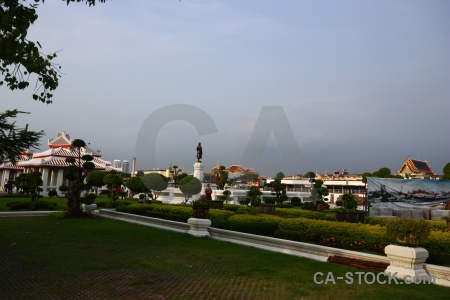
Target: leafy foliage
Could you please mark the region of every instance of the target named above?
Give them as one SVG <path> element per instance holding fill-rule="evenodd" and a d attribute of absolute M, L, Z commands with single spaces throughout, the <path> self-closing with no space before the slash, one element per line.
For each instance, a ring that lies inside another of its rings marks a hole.
<path fill-rule="evenodd" d="M 419 243 L 425 242 L 429 235 L 430 231 L 430 226 L 425 220 L 421 219 L 398 218 L 388 221 L 386 224 L 387 236 L 391 242 L 398 243 L 398 240 L 405 240 L 407 244 L 411 233 L 417 239 Z"/>
<path fill-rule="evenodd" d="M 168 178 L 161 174 L 157 173 L 149 173 L 151 174 L 147 174 L 142 177 L 142 181 L 145 186 L 151 191 L 153 192 L 154 198 L 155 201 L 163 190 L 167 189 L 168 185 Z"/>
<path fill-rule="evenodd" d="M 448 163 L 444 166 L 443 170 L 443 174 L 444 174 L 442 178 L 444 180 L 450 180 L 450 163 Z"/>
<path fill-rule="evenodd" d="M 41 179 L 42 175 L 40 172 L 34 171 L 36 172 L 28 173 L 21 173 L 14 181 L 14 185 L 16 185 L 23 193 L 32 195 L 31 196 L 31 200 L 34 202 L 38 200 L 39 198 L 40 193 L 43 189 L 41 187 L 43 183 L 42 178 Z"/>
<path fill-rule="evenodd" d="M 274 195 L 277 203 L 281 203 L 287 200 L 288 198 L 286 192 L 286 185 L 281 183 L 281 179 L 279 178 L 275 178 L 273 182 L 271 184 L 273 190 L 272 195 Z"/>
<path fill-rule="evenodd" d="M 98 187 L 104 186 L 104 179 L 107 174 L 105 172 L 98 170 L 96 170 L 89 173 L 86 178 L 86 182 L 95 188 L 96 194 Z"/>
<path fill-rule="evenodd" d="M 29 4 L 27 1 L 7 0 L 0 2 L 0 71 L 4 80 L 0 80 L 0 86 L 4 84 L 11 90 L 23 90 L 29 87 L 31 76 L 37 76 L 37 79 L 33 95 L 33 99 L 45 103 L 51 103 L 53 96 L 52 92 L 58 87 L 60 75 L 60 66 L 53 61 L 57 56 L 57 52 L 49 54 L 45 54 L 41 52 L 41 44 L 37 41 L 32 41 L 28 40 L 27 35 L 31 25 L 38 19 L 37 10 L 40 0 L 36 0 Z M 67 5 L 71 2 L 85 2 L 90 5 L 95 5 L 95 0 L 67 0 Z M 107 0 L 97 0 L 99 2 L 104 2 Z"/>
<path fill-rule="evenodd" d="M 18 155 L 21 154 L 24 149 L 35 148 L 39 145 L 38 141 L 43 136 L 44 132 L 42 131 L 38 132 L 30 131 L 28 129 L 28 125 L 23 128 L 16 127 L 15 122 L 9 123 L 9 119 L 15 119 L 19 113 L 26 113 L 16 110 L 8 110 L 0 114 L 0 163 L 6 160 L 11 160 L 12 162 L 16 162 Z M 1 42 L 1 35 L 0 37 L 0 44 Z"/>
<path fill-rule="evenodd" d="M 65 169 L 65 177 L 68 183 L 66 187 L 65 185 L 59 187 L 60 191 L 65 191 L 68 199 L 68 217 L 75 217 L 82 216 L 83 214 L 80 208 L 82 191 L 90 189 L 90 185 L 85 183 L 85 179 L 89 172 L 93 170 L 95 166 L 92 162 L 93 158 L 91 155 L 85 155 L 81 156 L 81 148 L 86 146 L 85 141 L 78 139 L 76 139 L 71 142 L 73 147 L 78 154 L 76 158 L 72 157 L 65 158 L 70 165 Z"/>
<path fill-rule="evenodd" d="M 104 177 L 103 181 L 105 185 L 107 185 L 110 192 L 111 198 L 113 201 L 115 200 L 116 188 L 120 186 L 122 184 L 123 180 L 122 176 L 114 170 L 112 170 Z"/>
<path fill-rule="evenodd" d="M 261 198 L 262 192 L 255 187 L 251 187 L 250 190 L 247 191 L 246 194 L 247 203 L 251 203 L 249 204 L 253 207 L 255 207 L 261 204 Z"/>
<path fill-rule="evenodd" d="M 223 191 L 225 184 L 229 184 L 230 182 L 228 179 L 228 172 L 225 166 L 220 166 L 219 169 L 218 173 L 216 174 L 215 183 L 217 184 L 217 188 Z"/>
<path fill-rule="evenodd" d="M 278 172 L 275 177 L 276 179 L 280 179 L 280 180 L 284 178 L 285 176 L 286 175 L 282 172 Z"/>
<path fill-rule="evenodd" d="M 202 185 L 199 179 L 193 176 L 187 176 L 181 180 L 179 184 L 179 188 L 181 191 L 185 196 L 185 201 L 182 203 L 186 204 L 190 197 L 191 197 L 196 194 L 200 193 L 201 189 L 202 189 Z"/>
<path fill-rule="evenodd" d="M 128 189 L 130 189 L 132 196 L 135 194 L 142 192 L 148 192 L 148 190 L 143 183 L 141 177 L 137 176 L 135 176 L 130 178 L 126 181 L 126 185 Z"/>

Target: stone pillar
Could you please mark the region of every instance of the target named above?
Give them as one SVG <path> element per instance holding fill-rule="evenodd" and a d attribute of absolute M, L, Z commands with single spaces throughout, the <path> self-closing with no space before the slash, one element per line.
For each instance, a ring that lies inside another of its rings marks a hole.
<path fill-rule="evenodd" d="M 194 168 L 194 176 L 202 182 L 203 182 L 203 167 L 204 167 L 202 163 L 201 162 L 197 162 L 193 164 Z"/>
<path fill-rule="evenodd" d="M 49 174 L 49 169 L 47 168 L 42 168 L 42 179 L 43 183 L 42 187 L 43 191 L 43 196 L 47 196 L 48 192 L 47 190 Z"/>
<path fill-rule="evenodd" d="M 59 188 L 63 183 L 63 181 L 64 169 L 60 168 L 61 169 L 57 169 L 57 173 L 56 186 L 56 190 L 60 193 L 62 192 L 59 192 Z"/>
<path fill-rule="evenodd" d="M 211 220 L 208 219 L 190 218 L 189 217 L 188 222 L 190 229 L 187 233 L 196 237 L 210 237 L 210 235 L 208 230 L 211 225 Z"/>
<path fill-rule="evenodd" d="M 411 281 L 420 277 L 429 278 L 429 276 L 425 269 L 423 268 L 423 264 L 429 256 L 427 250 L 423 248 L 419 247 L 416 248 L 412 247 L 401 246 L 395 245 L 388 245 L 385 249 L 385 253 L 390 260 L 390 264 L 385 271 L 385 273 L 392 276 L 395 274 L 395 278 L 403 279 L 406 281 Z"/>

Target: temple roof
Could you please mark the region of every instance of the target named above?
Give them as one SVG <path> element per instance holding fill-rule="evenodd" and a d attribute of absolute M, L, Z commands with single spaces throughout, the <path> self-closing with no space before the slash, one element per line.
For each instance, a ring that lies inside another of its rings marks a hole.
<path fill-rule="evenodd" d="M 79 154 L 78 149 L 72 147 L 72 140 L 70 140 L 70 136 L 64 132 L 59 133 L 57 137 L 48 141 L 49 149 L 41 152 L 35 153 L 31 156 L 28 152 L 24 152 L 21 156 L 18 157 L 16 164 L 8 161 L 0 165 L 0 169 L 22 169 L 26 167 L 31 167 L 35 168 L 40 167 L 66 167 L 71 165 L 65 161 L 67 157 L 72 157 L 77 158 L 78 156 L 91 155 L 94 157 L 93 162 L 96 170 L 102 170 L 109 171 L 114 170 L 120 173 L 123 171 L 119 168 L 112 167 L 110 162 L 100 159 L 101 155 L 101 151 L 99 150 L 94 151 L 89 146 L 81 147 Z"/>
<path fill-rule="evenodd" d="M 58 135 L 56 138 L 48 140 L 48 146 L 51 148 L 70 147 L 72 146 L 72 141 L 70 140 L 70 136 L 63 131 L 63 132 L 58 133 Z"/>
<path fill-rule="evenodd" d="M 405 173 L 406 170 L 408 170 L 412 173 L 421 173 L 429 175 L 436 175 L 430 166 L 427 162 L 428 161 L 422 161 L 409 158 L 408 158 L 402 166 L 398 173 L 401 174 Z"/>

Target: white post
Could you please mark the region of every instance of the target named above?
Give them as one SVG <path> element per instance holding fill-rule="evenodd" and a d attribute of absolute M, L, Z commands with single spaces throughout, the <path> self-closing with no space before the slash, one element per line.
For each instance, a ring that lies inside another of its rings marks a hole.
<path fill-rule="evenodd" d="M 419 247 L 415 248 L 395 245 L 389 245 L 385 247 L 385 252 L 390 261 L 390 265 L 388 267 L 385 271 L 385 273 L 391 276 L 395 276 L 397 278 L 406 280 L 406 281 L 421 277 L 430 277 L 426 271 L 423 267 L 423 263 L 425 262 L 429 255 L 427 250 L 423 248 Z"/>

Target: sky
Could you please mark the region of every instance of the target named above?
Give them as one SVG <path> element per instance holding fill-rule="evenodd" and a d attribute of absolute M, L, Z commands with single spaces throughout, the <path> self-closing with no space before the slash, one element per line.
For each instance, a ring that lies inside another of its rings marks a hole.
<path fill-rule="evenodd" d="M 267 176 L 274 176 L 280 171 L 287 175 L 313 171 L 329 173 L 345 169 L 352 173 L 372 172 L 387 166 L 394 174 L 408 157 L 427 161 L 437 174 L 442 174 L 443 166 L 450 161 L 450 2 L 433 0 L 360 1 L 290 0 L 229 1 L 159 0 L 108 1 L 95 7 L 52 0 L 38 6 L 38 17 L 27 38 L 41 42 L 43 53 L 59 52 L 56 59 L 63 73 L 52 103 L 48 105 L 32 100 L 33 89 L 12 92 L 0 86 L 1 111 L 15 108 L 31 113 L 18 117 L 17 125 L 46 131 L 39 149 L 46 150 L 48 141 L 64 130 L 72 139 L 80 138 L 101 151 L 105 160 L 136 160 L 138 170 L 180 165 L 192 172 L 198 142 L 202 143 L 204 172 L 208 172 L 216 165 L 240 164 Z"/>

